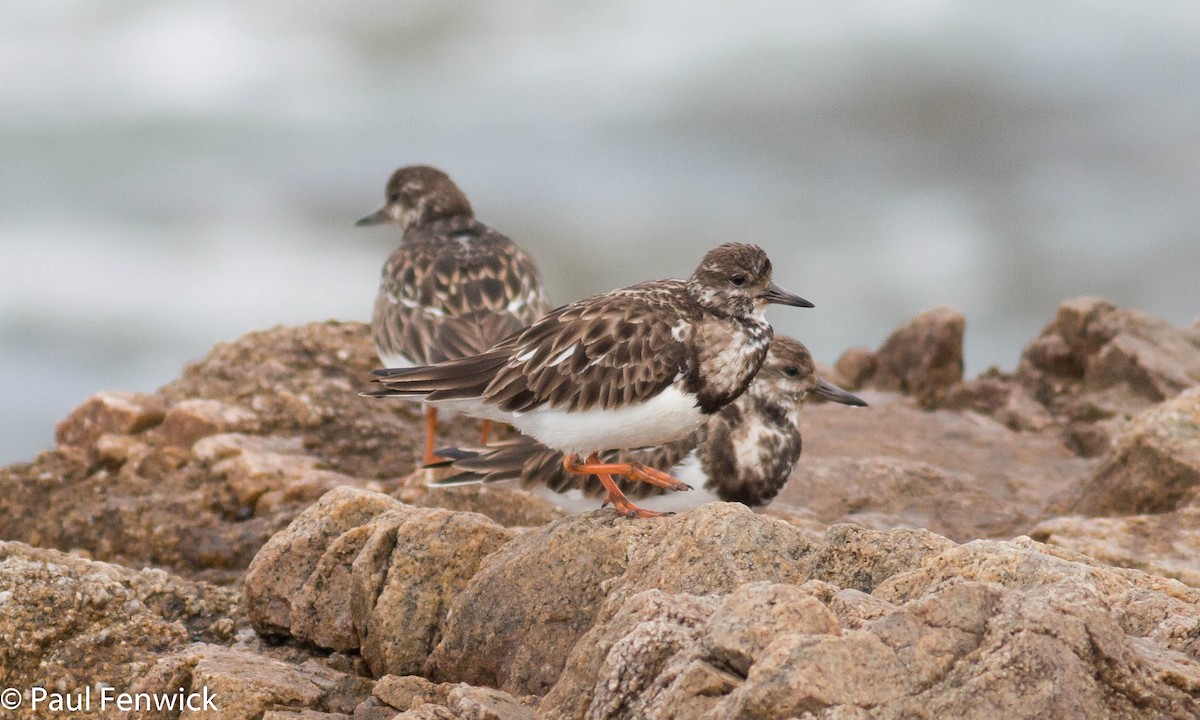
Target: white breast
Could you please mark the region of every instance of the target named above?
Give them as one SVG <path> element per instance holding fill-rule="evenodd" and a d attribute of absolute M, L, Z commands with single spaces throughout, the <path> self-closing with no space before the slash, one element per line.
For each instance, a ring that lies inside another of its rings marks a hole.
<path fill-rule="evenodd" d="M 702 424 L 707 418 L 696 406 L 695 398 L 673 385 L 646 402 L 621 408 L 607 410 L 596 408 L 583 411 L 569 412 L 544 407 L 508 418 L 509 422 L 522 432 L 557 450 L 584 455 L 605 450 L 643 447 L 663 444 L 686 436 Z"/>

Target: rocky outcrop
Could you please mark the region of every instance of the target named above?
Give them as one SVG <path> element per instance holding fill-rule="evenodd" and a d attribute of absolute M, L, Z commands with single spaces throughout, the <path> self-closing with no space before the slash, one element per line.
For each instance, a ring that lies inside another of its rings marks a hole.
<path fill-rule="evenodd" d="M 1119 308 L 1102 299 L 1085 297 L 1063 303 L 1040 335 L 1024 348 L 1016 372 L 1010 375 L 994 371 L 949 391 L 943 406 L 988 412 L 1013 427 L 1038 429 L 1045 426 L 1049 418 L 1062 427 L 1065 438 L 1074 450 L 1086 455 L 1102 455 L 1130 417 L 1200 382 L 1200 326 L 1181 328 L 1135 310 Z M 1033 408 L 1030 397 L 1045 408 L 1045 414 Z"/>
<path fill-rule="evenodd" d="M 0 542 L 0 639 L 0 688 L 16 688 L 26 693 L 26 703 L 8 717 L 46 717 L 30 705 L 32 688 L 74 693 L 100 682 L 122 690 L 131 686 L 147 666 L 163 655 L 195 642 L 229 642 L 248 629 L 239 594 L 228 589 L 186 581 L 159 570 L 134 570 L 13 542 Z"/>
<path fill-rule="evenodd" d="M 1200 717 L 1200 490 L 1196 334 L 1099 300 L 1066 302 L 1016 370 L 960 382 L 962 319 L 950 310 L 925 313 L 894 334 L 878 352 L 848 351 L 833 372 L 865 386 L 868 410 L 813 403 L 802 412 L 805 451 L 790 482 L 764 513 L 718 502 L 663 519 L 631 521 L 605 509 L 572 515 L 514 486 L 428 488 L 437 471 L 412 471 L 422 429 L 416 406 L 359 398 L 375 362 L 364 325 L 336 322 L 267 330 L 218 347 L 157 394 L 101 392 L 58 424 L 58 448 L 0 473 L 0 681 L 11 687 L 110 688 L 147 694 L 216 692 L 222 718 L 308 719 L 587 718 Z M 474 422 L 449 422 L 446 442 L 470 445 L 477 437 Z M 24 707 L 13 717 L 71 717 Z"/>
<path fill-rule="evenodd" d="M 860 347 L 847 350 L 836 363 L 832 378 L 850 389 L 873 388 L 912 395 L 921 407 L 973 411 L 989 415 L 1012 429 L 1037 432 L 1056 426 L 1074 451 L 1087 456 L 1101 455 L 1131 416 L 1200 383 L 1200 325 L 1181 328 L 1135 310 L 1120 308 L 1103 299 L 1083 297 L 1063 303 L 1039 336 L 1025 347 L 1016 371 L 1009 374 L 993 367 L 976 379 L 964 380 L 961 373 L 964 318 L 954 311 L 942 307 L 922 313 L 893 332 L 876 353 Z"/>
<path fill-rule="evenodd" d="M 629 717 L 789 718 L 808 711 L 818 716 L 904 717 L 932 707 L 940 716 L 983 717 L 998 711 L 1014 717 L 1043 717 L 1048 708 L 1057 717 L 1193 717 L 1200 685 L 1200 590 L 1021 539 L 957 544 L 923 530 L 868 531 L 853 525 L 835 525 L 821 538 L 736 505 L 716 503 L 673 517 L 634 523 L 606 510 L 572 516 L 516 537 L 485 557 L 476 571 L 468 555 L 461 560 L 470 576 L 440 621 L 440 641 L 419 673 L 436 682 L 494 686 L 512 697 L 544 694 L 535 711 L 542 718 Z M 430 684 L 406 679 L 403 699 L 415 713 L 439 700 Z M 405 606 L 410 617 L 447 600 L 427 596 Z M 312 526 L 312 519 L 300 516 L 295 525 Z"/>
<path fill-rule="evenodd" d="M 1076 550 L 1117 566 L 1138 568 L 1200 586 L 1200 462 L 1200 388 L 1192 388 L 1133 417 L 1115 439 L 1101 466 L 1070 493 L 1069 515 L 1043 520 L 1029 534 L 1039 539 Z"/>
<path fill-rule="evenodd" d="M 966 319 L 959 313 L 946 307 L 938 307 L 920 314 L 892 333 L 874 354 L 857 348 L 844 354 L 836 364 L 837 380 L 852 389 L 867 388 L 900 392 L 914 396 L 923 407 L 934 407 L 949 388 L 963 380 L 963 341 Z"/>
<path fill-rule="evenodd" d="M 1088 411 L 1076 407 L 1075 400 L 1081 395 L 1123 388 L 1144 403 L 1158 402 L 1200 383 L 1200 327 L 1180 328 L 1136 310 L 1119 308 L 1100 298 L 1082 298 L 1061 304 L 1052 322 L 1024 349 L 1016 374 L 1021 383 L 1030 388 L 1042 403 L 1077 419 L 1087 419 Z"/>
<path fill-rule="evenodd" d="M 692 718 L 899 717 L 922 716 L 984 718 L 1196 717 L 1200 674 L 1194 633 L 1200 621 L 1196 591 L 1128 571 L 1106 569 L 1083 558 L 1068 558 L 1029 541 L 974 543 L 911 559 L 867 593 L 815 578 L 799 584 L 749 583 L 721 595 L 648 589 L 626 598 L 606 621 L 597 623 L 575 646 L 556 685 L 541 702 L 538 718 Z"/>
<path fill-rule="evenodd" d="M 432 650 L 455 596 L 475 573 L 481 560 L 512 538 L 513 533 L 478 514 L 410 507 L 385 495 L 344 487 L 328 493 L 264 546 L 252 564 L 246 578 L 247 610 L 256 630 L 267 635 L 289 635 L 331 650 L 360 652 L 375 675 L 418 673 Z"/>
<path fill-rule="evenodd" d="M 1096 515 L 1168 512 L 1197 501 L 1200 490 L 1200 388 L 1195 388 L 1154 406 L 1132 418 L 1116 437 L 1102 467 L 1080 490 L 1072 510 L 1083 514 Z"/>
<path fill-rule="evenodd" d="M 892 394 L 864 391 L 871 406 L 862 410 L 827 404 L 805 406 L 800 418 L 805 449 L 791 477 L 769 510 L 815 521 L 821 526 L 839 522 L 856 522 L 872 528 L 924 527 L 961 542 L 982 537 L 1004 538 L 1027 531 L 1031 526 L 1059 508 L 1098 467 L 1100 459 L 1081 458 L 1065 447 L 1057 431 L 1018 432 L 990 418 L 973 412 L 920 409 L 913 400 Z"/>
<path fill-rule="evenodd" d="M 333 322 L 252 333 L 234 342 L 217 345 L 205 359 L 186 368 L 182 377 L 155 394 L 101 393 L 86 401 L 57 426 L 58 447 L 31 462 L 0 469 L 0 523 L 4 537 L 43 547 L 85 551 L 93 557 L 135 566 L 152 563 L 194 578 L 226 583 L 239 580 L 260 545 L 329 489 L 346 484 L 378 491 L 397 490 L 416 463 L 413 451 L 422 436 L 415 405 L 376 401 L 358 397 L 377 362 L 365 325 Z M 466 428 L 466 422 L 448 426 L 447 441 Z"/>

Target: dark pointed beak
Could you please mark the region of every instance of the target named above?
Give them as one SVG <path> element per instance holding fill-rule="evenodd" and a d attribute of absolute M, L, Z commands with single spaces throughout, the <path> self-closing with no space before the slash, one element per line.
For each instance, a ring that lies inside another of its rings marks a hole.
<path fill-rule="evenodd" d="M 810 308 L 814 307 L 813 303 L 785 290 L 772 282 L 769 286 L 759 297 L 769 303 L 779 304 L 806 308 Z"/>
<path fill-rule="evenodd" d="M 358 220 L 355 224 L 357 226 L 369 226 L 390 222 L 394 219 L 387 211 L 386 206 Z"/>
<path fill-rule="evenodd" d="M 865 407 L 869 404 L 860 398 L 823 379 L 818 377 L 815 385 L 811 392 L 815 395 L 824 399 L 841 404 L 858 407 Z"/>

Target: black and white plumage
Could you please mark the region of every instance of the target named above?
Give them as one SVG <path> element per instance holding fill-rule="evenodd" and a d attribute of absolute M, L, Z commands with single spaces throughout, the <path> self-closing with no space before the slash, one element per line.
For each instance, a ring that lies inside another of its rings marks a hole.
<path fill-rule="evenodd" d="M 658 447 L 603 453 L 604 462 L 640 462 L 686 480 L 693 480 L 723 500 L 756 506 L 768 504 L 785 484 L 802 452 L 798 409 L 810 395 L 850 406 L 866 406 L 865 401 L 817 376 L 811 354 L 803 344 L 791 337 L 777 336 L 772 340 L 766 360 L 745 393 L 708 419 L 707 423 L 686 437 Z M 562 454 L 525 436 L 477 452 L 451 449 L 438 454 L 455 459 L 448 463 L 460 473 L 436 484 L 443 485 L 518 480 L 526 487 L 543 485 L 559 494 L 577 489 L 587 496 L 603 496 L 605 490 L 597 477 L 569 474 L 562 468 Z M 662 493 L 659 487 L 621 482 L 621 489 L 637 498 Z"/>
<path fill-rule="evenodd" d="M 358 221 L 358 226 L 392 222 L 401 225 L 401 242 L 383 267 L 371 328 L 379 357 L 386 367 L 414 367 L 479 354 L 538 318 L 549 309 L 539 273 L 531 258 L 507 237 L 475 219 L 469 200 L 445 173 L 428 166 L 408 166 L 395 171 L 387 185 L 385 206 Z M 431 407 L 428 419 L 426 462 L 430 462 L 436 416 Z"/>
<path fill-rule="evenodd" d="M 383 388 L 367 395 L 419 398 L 436 407 L 446 407 L 478 417 L 506 421 L 550 448 L 563 452 L 568 472 L 596 473 L 617 510 L 630 515 L 653 515 L 631 504 L 607 475 L 621 474 L 672 489 L 686 489 L 682 483 L 637 463 L 615 467 L 595 467 L 599 452 L 666 444 L 691 434 L 712 415 L 741 395 L 764 361 L 773 332 L 762 313 L 769 302 L 811 308 L 811 303 L 774 285 L 770 262 L 761 247 L 731 242 L 708 252 L 689 280 L 663 280 L 646 282 L 594 296 L 556 309 L 488 351 L 475 356 L 424 367 L 378 371 Z"/>

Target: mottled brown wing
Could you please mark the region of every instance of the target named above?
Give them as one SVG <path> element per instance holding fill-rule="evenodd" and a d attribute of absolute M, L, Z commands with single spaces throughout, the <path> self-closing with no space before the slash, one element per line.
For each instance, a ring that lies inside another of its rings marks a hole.
<path fill-rule="evenodd" d="M 544 406 L 571 411 L 599 408 L 610 409 L 643 402 L 653 397 L 690 370 L 696 359 L 687 346 L 701 312 L 680 281 L 659 281 L 637 285 L 585 299 L 555 310 L 503 344 L 510 353 L 509 361 L 497 373 L 485 392 L 485 401 L 511 412 L 525 412 Z"/>
<path fill-rule="evenodd" d="M 709 419 L 706 427 L 708 434 L 699 458 L 708 476 L 706 487 L 725 502 L 739 502 L 752 507 L 765 505 L 774 498 L 786 483 L 801 453 L 802 442 L 799 430 L 787 420 L 785 410 L 776 406 L 773 411 L 767 404 L 744 396 Z M 741 458 L 737 456 L 738 443 L 753 443 L 755 447 L 751 457 Z"/>
<path fill-rule="evenodd" d="M 421 366 L 481 353 L 540 317 L 548 309 L 537 268 L 529 257 L 508 238 L 469 217 L 441 219 L 428 225 L 410 228 L 401 244 L 385 266 L 376 303 L 372 328 L 381 356 L 402 356 Z"/>

